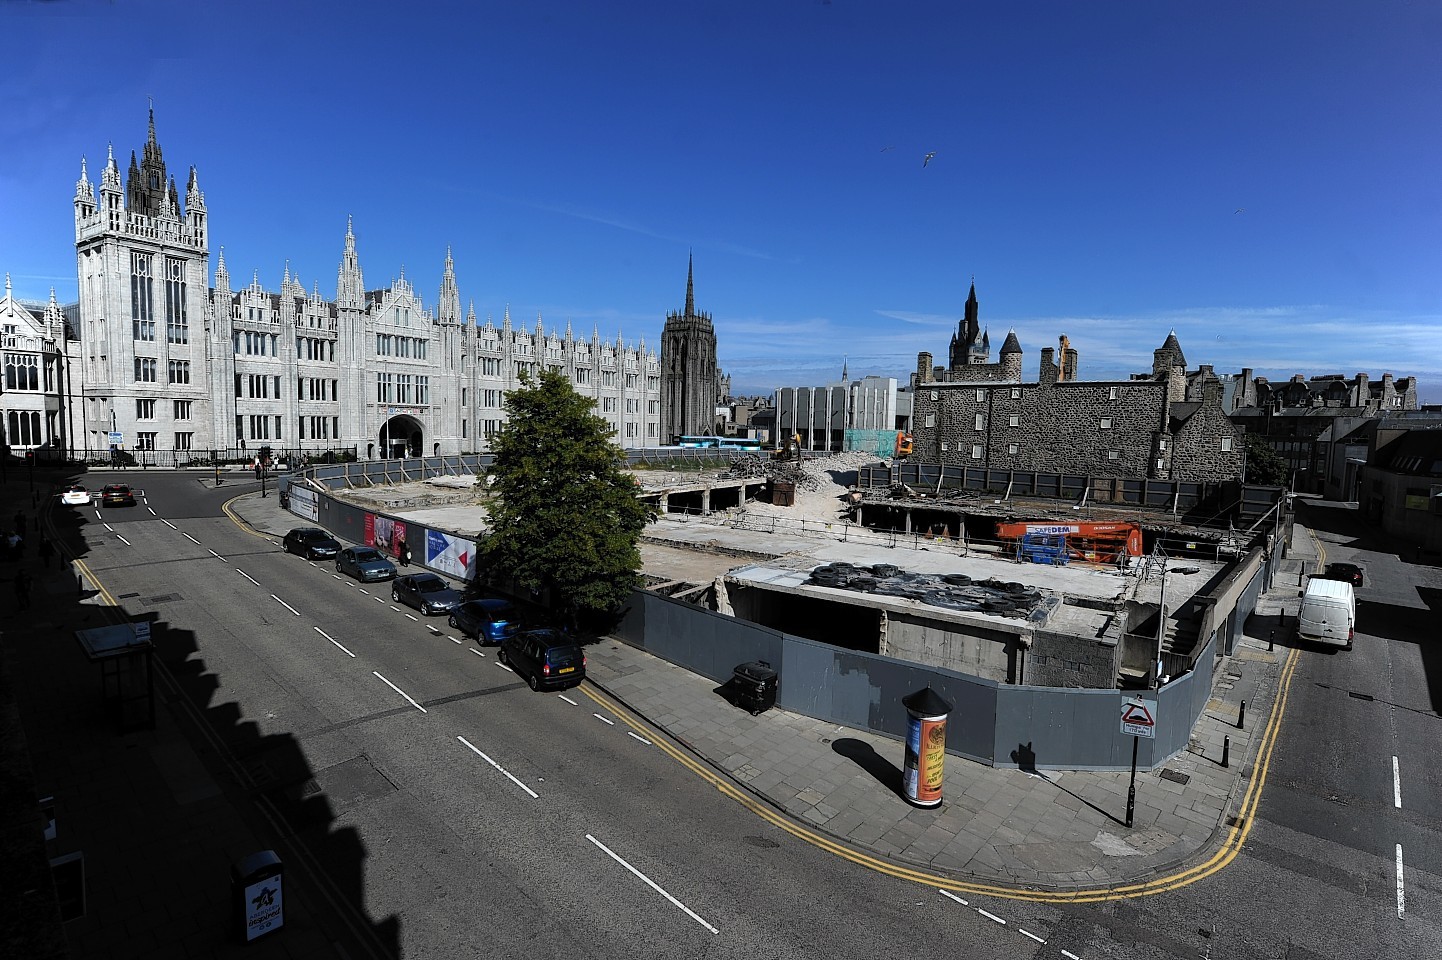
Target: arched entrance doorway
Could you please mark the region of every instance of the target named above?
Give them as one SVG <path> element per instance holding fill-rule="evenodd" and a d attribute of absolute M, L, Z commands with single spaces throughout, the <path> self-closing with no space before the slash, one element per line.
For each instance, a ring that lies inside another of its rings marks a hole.
<path fill-rule="evenodd" d="M 383 422 L 379 436 L 378 449 L 382 458 L 387 459 L 422 456 L 423 432 L 421 424 L 413 417 L 400 414 Z"/>

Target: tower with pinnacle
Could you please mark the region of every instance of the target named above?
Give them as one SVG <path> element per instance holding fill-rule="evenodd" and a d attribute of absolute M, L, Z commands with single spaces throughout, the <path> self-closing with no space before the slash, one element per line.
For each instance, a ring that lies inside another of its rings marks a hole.
<path fill-rule="evenodd" d="M 696 312 L 694 294 L 694 260 L 689 257 L 684 311 L 669 313 L 663 326 L 661 348 L 662 372 L 661 376 L 662 442 L 671 443 L 682 435 L 713 433 L 718 379 L 715 332 L 710 314 Z"/>
<path fill-rule="evenodd" d="M 86 387 L 76 424 L 76 444 L 104 451 L 115 433 L 126 452 L 149 449 L 207 449 L 213 446 L 217 414 L 211 400 L 216 394 L 207 360 L 208 214 L 195 169 L 190 169 L 184 199 L 167 171 L 150 110 L 148 136 L 139 160 L 133 152 L 124 184 L 111 148 L 97 186 L 91 183 L 84 158 L 73 201 L 79 290 L 82 381 Z"/>

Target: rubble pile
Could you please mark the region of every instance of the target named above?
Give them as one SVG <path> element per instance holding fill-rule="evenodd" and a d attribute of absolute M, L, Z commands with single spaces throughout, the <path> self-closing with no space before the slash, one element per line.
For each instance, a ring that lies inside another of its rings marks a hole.
<path fill-rule="evenodd" d="M 799 461 L 780 461 L 753 454 L 742 454 L 732 459 L 729 469 L 721 476 L 728 479 L 763 479 L 773 482 L 779 481 L 792 483 L 798 489 L 816 492 L 820 486 L 820 479 L 808 472 Z"/>
<path fill-rule="evenodd" d="M 843 561 L 814 567 L 809 582 L 817 585 L 917 600 L 932 605 L 955 610 L 970 611 L 1011 618 L 1044 621 L 1059 602 L 1059 598 L 1032 586 L 989 578 L 977 581 L 964 574 L 931 574 L 909 573 L 889 564 L 860 567 Z"/>

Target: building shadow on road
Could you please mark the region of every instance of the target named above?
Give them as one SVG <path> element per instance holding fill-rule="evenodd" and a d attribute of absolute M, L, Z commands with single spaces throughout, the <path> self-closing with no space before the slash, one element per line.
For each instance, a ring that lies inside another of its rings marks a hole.
<path fill-rule="evenodd" d="M 52 471 L 34 499 L 14 482 L 0 485 L 11 504 L 25 502 L 36 536 L 46 536 L 56 548 L 51 563 L 40 563 L 33 548 L 23 561 L 35 578 L 35 611 L 14 615 L 5 632 L 27 642 L 9 643 L 3 653 L 17 709 L 0 717 L 0 740 L 28 744 L 27 775 L 34 787 L 0 791 L 0 809 L 7 823 L 24 823 L 11 801 L 33 807 L 36 795 L 50 795 L 59 838 L 48 840 L 50 855 L 76 849 L 84 856 L 77 910 L 63 924 L 72 955 L 274 956 L 273 948 L 306 950 L 316 942 L 333 942 L 354 958 L 398 956 L 401 921 L 394 915 L 373 921 L 363 914 L 367 851 L 356 829 L 337 826 L 338 806 L 319 785 L 335 782 L 312 770 L 298 740 L 289 733 L 262 733 L 234 702 L 222 701 L 223 679 L 205 662 L 206 642 L 184 626 L 162 619 L 157 608 L 175 597 L 126 594 L 124 606 L 111 605 L 103 570 L 89 569 L 105 562 L 89 555 L 82 527 L 95 524 L 94 513 L 59 507 L 56 493 L 79 475 Z M 307 932 L 298 911 L 282 930 L 249 946 L 237 943 L 230 906 L 230 870 L 257 848 L 270 847 L 280 856 L 313 925 Z M 123 680 L 101 685 L 101 666 L 88 658 L 77 639 L 79 629 L 143 623 L 150 625 L 152 671 L 128 671 Z M 161 912 L 188 918 L 184 930 L 172 923 L 150 929 L 142 893 L 165 889 Z M 35 923 L 47 922 L 46 911 L 31 911 Z M 24 943 L 11 937 L 14 926 L 5 925 L 5 942 Z M 124 702 L 109 689 L 124 684 Z"/>
<path fill-rule="evenodd" d="M 1368 600 L 1359 602 L 1357 616 L 1357 631 L 1366 635 L 1417 645 L 1426 679 L 1430 711 L 1442 715 L 1442 642 L 1439 638 L 1438 624 L 1442 622 L 1442 589 L 1419 586 L 1417 592 L 1425 607 L 1404 606 Z"/>

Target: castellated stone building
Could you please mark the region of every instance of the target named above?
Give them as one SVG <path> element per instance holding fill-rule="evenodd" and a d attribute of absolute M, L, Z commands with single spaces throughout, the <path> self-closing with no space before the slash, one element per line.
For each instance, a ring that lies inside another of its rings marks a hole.
<path fill-rule="evenodd" d="M 995 364 L 989 360 L 989 339 L 978 323 L 978 306 L 973 283 L 963 318 L 951 342 L 948 366 L 933 366 L 932 354 L 921 352 L 912 381 L 914 458 L 925 461 L 1006 471 L 1030 471 L 1091 476 L 1213 482 L 1241 479 L 1244 465 L 1243 431 L 1231 423 L 1222 407 L 1222 381 L 1206 366 L 1190 376 L 1175 332 L 1154 352 L 1152 372 L 1120 381 L 1077 380 L 1078 352 L 1063 335 L 1057 348 L 1042 349 L 1037 381 L 1023 381 L 1023 352 L 1014 331 L 1008 333 Z"/>
<path fill-rule="evenodd" d="M 125 181 L 111 152 L 97 186 L 91 182 L 83 159 L 74 199 L 79 298 L 79 367 L 75 446 L 103 451 L 117 436 L 126 450 L 187 451 L 253 449 L 354 451 L 360 458 L 481 452 L 504 420 L 504 396 L 527 376 L 549 369 L 563 373 L 612 425 L 622 447 L 654 446 L 667 441 L 661 404 L 664 367 L 686 387 L 666 394 L 679 400 L 673 426 L 710 423 L 717 375 L 715 334 L 709 316 L 695 314 L 689 269 L 685 316 L 668 318 L 686 329 L 675 340 L 685 352 L 677 359 L 617 339 L 575 338 L 568 322 L 564 335 L 513 324 L 507 307 L 501 324 L 476 322 L 474 305 L 463 315 L 452 257 L 447 252 L 437 306 L 432 313 L 402 273 L 386 287 L 366 289 L 352 225 L 347 226 L 333 301 L 292 277 L 288 262 L 279 291 L 266 290 L 256 274 L 249 285 L 234 289 L 221 248 L 210 283 L 211 230 L 194 166 L 182 197 L 162 158 L 152 113 L 141 160 L 133 154 Z M 691 393 L 704 376 L 709 387 L 703 402 Z"/>

